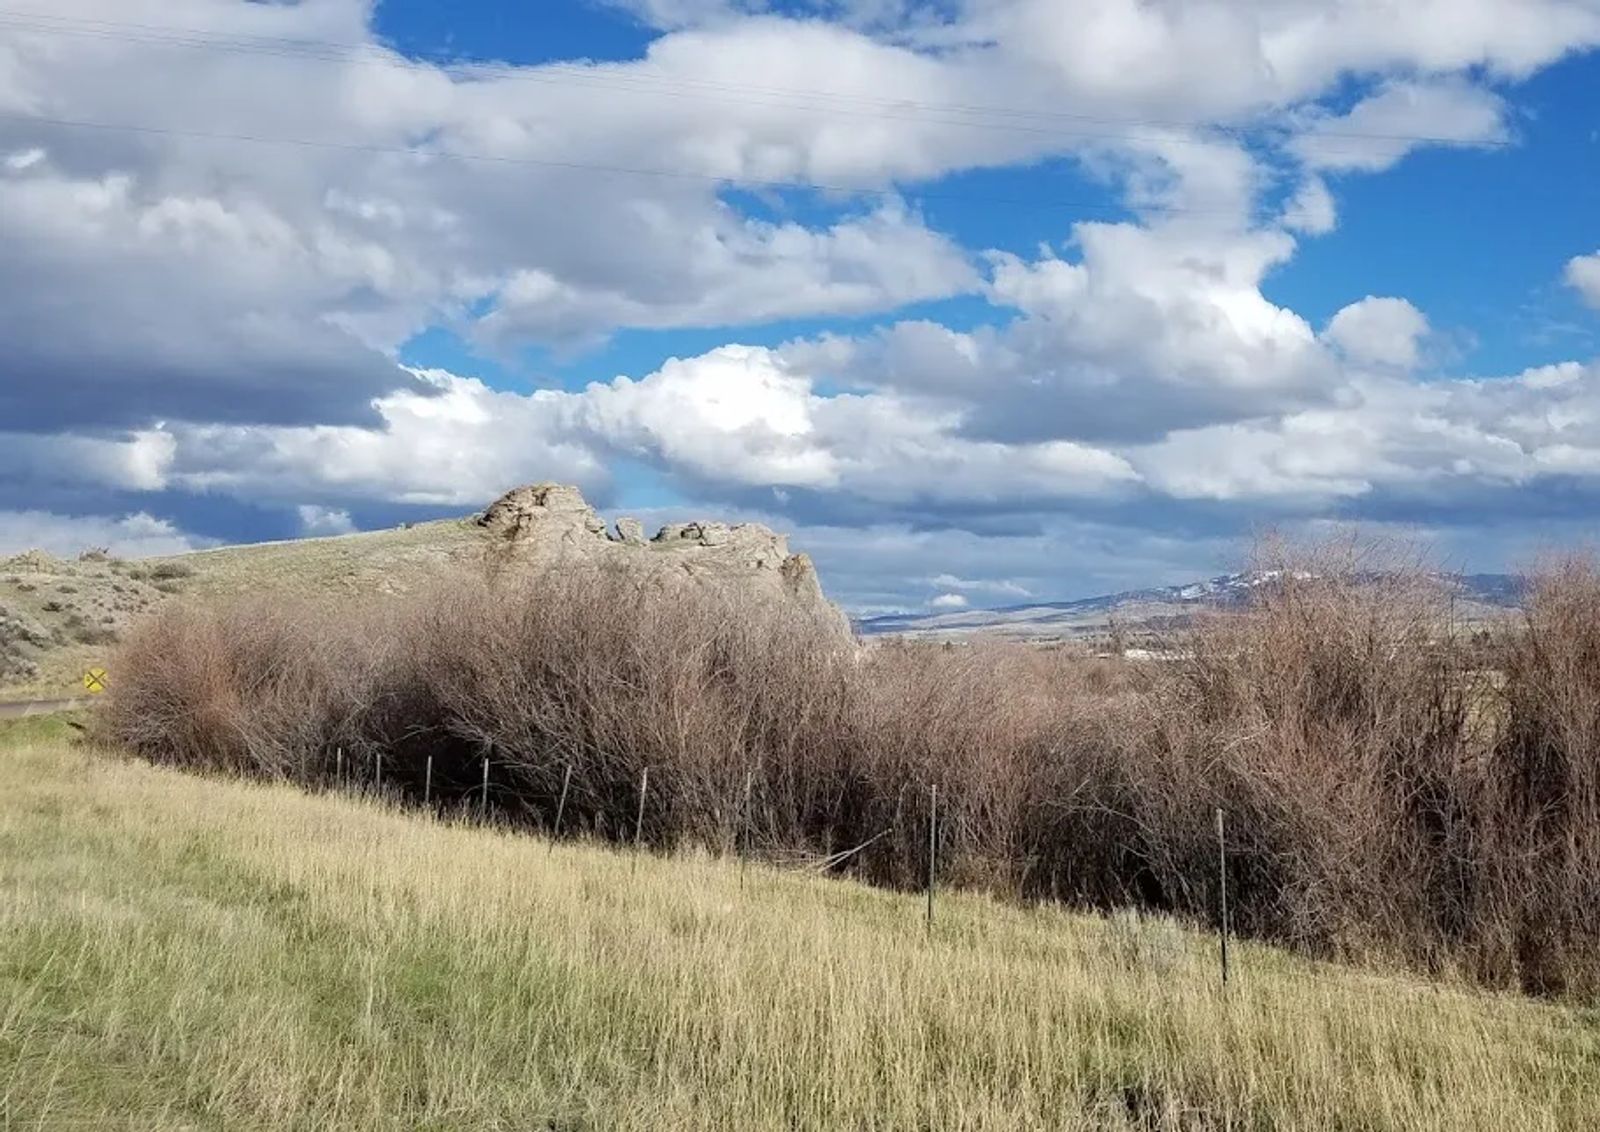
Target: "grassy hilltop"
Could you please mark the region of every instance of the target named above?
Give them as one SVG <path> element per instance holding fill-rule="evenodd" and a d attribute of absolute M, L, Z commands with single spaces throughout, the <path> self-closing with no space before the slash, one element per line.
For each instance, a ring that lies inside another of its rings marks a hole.
<path fill-rule="evenodd" d="M 34 551 L 0 561 L 0 700 L 62 697 L 80 693 L 80 676 L 88 666 L 108 663 L 118 639 L 134 622 L 176 596 L 206 599 L 274 593 L 295 597 L 401 592 L 424 583 L 446 565 L 482 555 L 483 533 L 470 518 L 418 524 L 405 528 L 343 536 L 221 548 L 168 557 L 128 561 L 92 553 L 77 559 L 62 559 Z"/>
<path fill-rule="evenodd" d="M 185 775 L 69 746 L 55 725 L 33 721 L 0 731 L 0 1128 L 660 1129 L 987 1128 L 1557 1129 L 1587 1126 L 1600 1108 L 1600 1027 L 1591 1013 L 1314 964 L 1254 945 L 1238 952 L 1234 985 L 1218 988 L 1215 940 L 1165 922 L 1020 909 L 973 895 L 942 896 L 931 940 L 917 900 L 842 882 L 700 856 L 639 857 L 439 822 L 368 800 Z"/>
<path fill-rule="evenodd" d="M 661 587 L 737 588 L 756 600 L 822 608 L 826 604 L 812 564 L 803 554 L 790 554 L 785 538 L 758 524 L 685 523 L 670 525 L 648 540 L 637 522 L 623 517 L 610 527 L 574 487 L 544 482 L 513 489 L 478 514 L 376 532 L 211 549 L 172 557 L 124 561 L 95 550 L 68 561 L 35 551 L 0 560 L 0 701 L 64 697 L 81 693 L 80 678 L 88 666 L 109 664 L 117 642 L 134 626 L 177 596 L 192 604 L 239 598 L 326 602 L 414 593 L 439 581 L 549 565 L 614 570 Z"/>

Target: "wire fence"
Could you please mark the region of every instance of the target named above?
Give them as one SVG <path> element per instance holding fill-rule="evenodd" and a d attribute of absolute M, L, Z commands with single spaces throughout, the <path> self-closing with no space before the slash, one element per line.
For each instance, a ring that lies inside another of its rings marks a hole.
<path fill-rule="evenodd" d="M 1130 909 L 1106 917 L 1102 945 L 1154 977 L 1166 975 L 1175 939 L 1185 960 L 1194 960 L 1196 949 L 1213 949 L 1219 1008 L 1254 1020 L 1274 1016 L 1335 1030 L 1348 1025 L 1354 1015 L 1404 999 L 1408 1009 L 1433 1012 L 1441 1026 L 1476 1026 L 1488 1041 L 1490 1026 L 1522 1031 L 1531 1026 L 1564 1038 L 1587 1037 L 1600 1058 L 1600 1006 L 1575 1007 L 1443 980 L 1429 981 L 1401 968 L 1374 973 L 1349 964 L 1326 963 L 1329 986 L 1337 995 L 1314 1009 L 1257 993 L 1250 980 L 1250 961 L 1255 949 L 1274 945 L 1250 940 L 1242 953 L 1233 933 L 1228 901 L 1228 814 L 1220 807 L 1215 814 L 1220 883 L 1216 926 L 1180 922 Z M 835 874 L 877 843 L 895 834 L 926 837 L 924 936 L 931 942 L 938 941 L 937 897 L 941 882 L 940 801 L 937 783 L 928 787 L 926 816 L 915 830 L 885 827 L 859 843 L 826 853 L 785 850 L 758 853 L 753 847 L 755 775 L 746 774 L 733 850 L 743 890 L 748 863 L 808 875 Z M 514 786 L 493 781 L 493 759 L 483 757 L 479 782 L 447 805 L 441 801 L 435 788 L 432 756 L 427 758 L 421 806 L 436 816 L 484 824 L 510 824 L 544 836 L 552 853 L 559 841 L 581 835 L 566 824 L 574 765 L 563 763 L 562 783 L 553 819 L 544 827 L 511 821 L 512 810 L 493 810 L 491 799 L 522 800 Z M 333 790 L 393 802 L 416 803 L 416 797 L 393 782 L 384 785 L 382 755 L 373 755 L 370 780 L 353 766 L 342 749 L 335 753 Z M 631 871 L 636 871 L 638 856 L 648 851 L 643 836 L 652 769 L 641 770 L 630 836 L 611 842 L 634 855 Z M 1302 956 L 1299 961 L 1317 966 L 1322 962 Z"/>

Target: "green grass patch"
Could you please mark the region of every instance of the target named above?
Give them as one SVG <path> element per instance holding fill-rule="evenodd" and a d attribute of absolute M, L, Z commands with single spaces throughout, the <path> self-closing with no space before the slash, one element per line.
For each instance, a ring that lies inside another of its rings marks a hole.
<path fill-rule="evenodd" d="M 0 717 L 0 751 L 44 744 L 67 744 L 76 740 L 88 724 L 87 712 L 64 712 L 7 719 Z"/>

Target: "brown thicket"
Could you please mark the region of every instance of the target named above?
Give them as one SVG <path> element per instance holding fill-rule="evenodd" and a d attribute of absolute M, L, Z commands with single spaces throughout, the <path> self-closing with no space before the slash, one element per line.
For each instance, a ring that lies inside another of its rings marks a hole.
<path fill-rule="evenodd" d="M 710 591 L 661 591 L 603 571 L 460 582 L 422 595 L 351 607 L 312 603 L 169 606 L 127 642 L 107 723 L 116 740 L 153 760 L 329 785 L 341 764 L 350 783 L 373 783 L 419 799 L 429 757 L 436 805 L 477 806 L 484 758 L 490 759 L 490 807 L 501 819 L 548 828 L 570 766 L 565 831 L 617 840 L 632 837 L 641 772 L 651 770 L 642 833 L 654 847 L 694 843 L 822 864 L 886 884 L 914 885 L 926 866 L 928 788 L 940 787 L 941 870 L 949 881 L 1106 910 L 1130 904 L 1214 922 L 1218 875 L 1213 813 L 1227 811 L 1234 925 L 1245 933 L 1323 955 L 1403 963 L 1542 993 L 1590 997 L 1600 991 L 1600 574 L 1581 561 L 1544 572 L 1521 615 L 1486 631 L 1462 628 L 1447 587 L 1421 569 L 1376 570 L 1349 552 L 1271 564 L 1247 607 L 1208 618 L 1153 657 L 1126 661 L 1016 644 L 851 646 L 809 615 Z"/>

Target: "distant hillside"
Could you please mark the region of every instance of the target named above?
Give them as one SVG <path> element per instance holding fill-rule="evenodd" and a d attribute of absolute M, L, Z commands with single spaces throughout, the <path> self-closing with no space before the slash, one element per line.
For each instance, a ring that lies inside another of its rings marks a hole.
<path fill-rule="evenodd" d="M 1178 628 L 1198 612 L 1240 606 L 1260 587 L 1279 576 L 1273 571 L 1229 574 L 1187 584 L 1126 591 L 1075 600 L 934 613 L 912 613 L 865 618 L 854 622 L 858 632 L 866 636 L 909 636 L 947 638 L 982 635 L 1051 640 L 1093 639 L 1108 634 L 1114 626 L 1125 632 L 1146 633 Z M 1527 587 L 1522 576 L 1502 574 L 1440 575 L 1438 581 L 1459 595 L 1458 612 L 1469 621 L 1493 619 L 1518 605 Z"/>
<path fill-rule="evenodd" d="M 669 525 L 647 540 L 638 522 L 624 518 L 609 526 L 573 487 L 546 483 L 514 489 L 478 515 L 351 535 L 229 547 L 158 559 L 124 561 L 94 550 L 69 561 L 35 550 L 0 561 L 0 699 L 46 698 L 73 694 L 86 668 L 109 663 L 119 637 L 136 621 L 175 596 L 210 599 L 249 595 L 356 596 L 406 593 L 461 567 L 509 572 L 554 564 L 626 569 L 650 585 L 739 586 L 766 596 L 830 610 L 809 557 L 790 553 L 786 538 L 758 524 L 689 523 Z"/>

